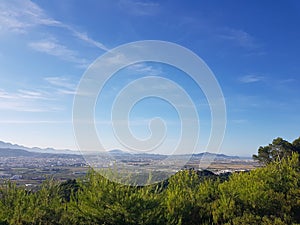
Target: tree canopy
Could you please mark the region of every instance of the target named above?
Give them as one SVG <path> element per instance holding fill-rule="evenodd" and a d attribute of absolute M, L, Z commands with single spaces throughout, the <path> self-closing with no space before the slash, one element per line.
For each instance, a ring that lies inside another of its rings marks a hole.
<path fill-rule="evenodd" d="M 300 137 L 291 143 L 287 141 L 280 137 L 278 137 L 272 141 L 272 143 L 266 146 L 260 146 L 258 150 L 258 154 L 257 155 L 253 155 L 253 159 L 258 161 L 263 164 L 268 164 L 275 161 L 280 161 L 284 158 L 290 157 L 294 151 L 295 152 L 300 153 Z"/>

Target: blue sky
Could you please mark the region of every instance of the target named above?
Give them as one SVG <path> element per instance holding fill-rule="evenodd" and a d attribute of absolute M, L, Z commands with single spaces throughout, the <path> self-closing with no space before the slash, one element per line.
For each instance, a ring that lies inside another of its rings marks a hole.
<path fill-rule="evenodd" d="M 0 140 L 30 146 L 77 149 L 72 126 L 72 105 L 76 88 L 86 68 L 98 57 L 110 49 L 129 42 L 143 40 L 161 40 L 173 42 L 188 48 L 200 56 L 214 73 L 223 91 L 227 109 L 227 127 L 221 152 L 233 155 L 252 155 L 260 145 L 266 145 L 275 137 L 280 136 L 290 141 L 300 136 L 300 64 L 300 3 L 296 1 L 200 1 L 133 1 L 126 0 L 114 1 L 57 1 L 13 1 L 0 1 Z M 200 140 L 208 139 L 210 114 L 204 96 L 182 72 L 164 65 L 150 63 L 136 66 L 120 72 L 111 81 L 104 92 L 103 102 L 99 101 L 96 108 L 96 119 L 99 131 L 104 137 L 106 146 L 110 148 L 120 147 L 112 140 L 108 114 L 113 97 L 122 86 L 136 77 L 158 73 L 162 76 L 172 79 L 187 89 L 198 108 L 201 127 Z M 168 141 L 172 144 L 178 133 L 177 114 L 171 106 L 153 98 L 136 106 L 132 112 L 133 130 L 142 138 L 147 137 L 146 121 L 153 116 L 165 117 L 171 127 Z M 202 151 L 205 146 L 205 140 L 198 145 L 198 151 Z"/>

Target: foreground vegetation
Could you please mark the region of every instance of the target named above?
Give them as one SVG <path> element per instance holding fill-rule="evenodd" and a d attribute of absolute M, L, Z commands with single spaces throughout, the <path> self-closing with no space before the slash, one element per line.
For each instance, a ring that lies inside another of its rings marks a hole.
<path fill-rule="evenodd" d="M 111 182 L 100 175 L 92 171 L 83 180 L 70 180 L 61 184 L 50 181 L 45 182 L 40 190 L 34 193 L 9 183 L 0 187 L 0 224 L 103 224 L 107 225 L 130 224 L 231 224 L 235 225 L 256 224 L 278 224 L 300 224 L 300 177 L 299 154 L 294 152 L 289 155 L 270 161 L 264 167 L 256 169 L 250 172 L 235 173 L 227 179 L 220 179 L 214 176 L 209 176 L 205 178 L 195 171 L 191 170 L 180 171 L 165 182 L 151 186 L 141 187 L 131 187 Z"/>

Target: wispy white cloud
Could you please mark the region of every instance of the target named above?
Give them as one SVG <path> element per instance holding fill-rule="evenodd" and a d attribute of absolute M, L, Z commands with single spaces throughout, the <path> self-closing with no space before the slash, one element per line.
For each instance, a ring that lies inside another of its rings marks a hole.
<path fill-rule="evenodd" d="M 24 98 L 29 99 L 33 100 L 31 99 L 36 99 L 51 100 L 51 97 L 49 97 L 49 94 L 47 94 L 44 92 L 28 90 L 19 89 L 17 94 L 17 98 Z"/>
<path fill-rule="evenodd" d="M 23 99 L 15 99 L 12 101 L 6 100 L 0 102 L 0 109 L 2 110 L 6 110 L 18 112 L 47 112 L 60 111 L 60 109 L 56 107 L 49 107 L 51 106 L 46 107 L 35 102 L 31 101 L 27 101 Z"/>
<path fill-rule="evenodd" d="M 48 77 L 44 78 L 45 81 L 49 83 L 52 87 L 52 88 L 56 89 L 56 93 L 66 95 L 72 95 L 76 94 L 76 92 L 77 84 L 69 79 L 69 78 L 64 77 L 60 77 L 56 76 L 57 77 Z"/>
<path fill-rule="evenodd" d="M 34 3 L 28 0 L 13 0 L 9 1 L 1 1 L 0 6 L 1 11 L 0 14 L 1 22 L 1 27 L 4 28 L 10 29 L 13 31 L 17 31 L 24 30 L 21 32 L 26 32 L 28 27 L 33 27 L 39 25 L 52 25 L 57 26 L 61 24 L 60 22 L 49 17 L 48 17 L 40 7 Z"/>
<path fill-rule="evenodd" d="M 59 89 L 56 91 L 60 94 L 67 95 L 73 95 L 78 94 L 76 95 L 81 95 L 81 94 L 76 92 L 76 90 L 69 90 L 63 89 Z"/>
<path fill-rule="evenodd" d="M 36 4 L 28 0 L 13 0 L 9 1 L 0 1 L 0 34 L 4 32 L 25 33 L 29 33 L 33 29 L 42 26 L 49 26 L 61 28 L 66 30 L 70 32 L 76 38 L 82 41 L 100 49 L 106 52 L 108 49 L 105 45 L 93 39 L 83 32 L 81 32 L 66 24 L 60 21 L 54 19 L 47 15 L 45 11 Z M 37 50 L 43 48 L 45 53 L 62 58 L 60 52 L 67 53 L 67 59 L 72 62 L 77 63 L 82 61 L 78 59 L 72 50 L 68 49 L 63 45 L 61 45 L 54 41 L 45 40 L 30 44 Z"/>
<path fill-rule="evenodd" d="M 105 62 L 109 64 L 116 65 L 122 64 L 129 63 L 129 61 L 128 57 L 124 56 L 126 55 L 122 53 L 115 53 L 111 55 L 107 57 L 106 56 L 106 60 Z M 95 66 L 97 66 L 96 64 Z"/>
<path fill-rule="evenodd" d="M 242 47 L 249 49 L 256 49 L 260 47 L 260 46 L 252 35 L 243 30 L 230 28 L 221 28 L 219 32 L 218 37 L 224 40 L 230 41 L 239 46 Z"/>
<path fill-rule="evenodd" d="M 0 109 L 5 110 L 21 112 L 45 112 L 60 111 L 63 109 L 55 104 L 50 104 L 53 103 L 58 98 L 52 94 L 45 91 L 35 90 L 28 90 L 20 89 L 16 91 L 10 92 L 3 90 L 5 89 L 0 89 Z"/>
<path fill-rule="evenodd" d="M 264 80 L 265 78 L 263 76 L 253 75 L 245 75 L 247 76 L 243 76 L 239 78 L 239 81 L 242 83 L 251 83 L 260 82 Z"/>
<path fill-rule="evenodd" d="M 66 46 L 59 44 L 56 40 L 52 38 L 53 39 L 42 40 L 34 42 L 29 43 L 29 47 L 37 51 L 47 53 L 47 54 L 55 56 L 63 60 L 76 63 L 84 67 L 86 67 L 88 64 L 86 60 L 78 56 L 77 52 L 67 48 Z"/>
<path fill-rule="evenodd" d="M 155 15 L 159 12 L 160 8 L 160 6 L 158 2 L 145 1 L 135 0 L 120 0 L 119 3 L 119 7 L 126 12 L 133 15 L 140 16 L 151 16 Z"/>
<path fill-rule="evenodd" d="M 162 74 L 162 69 L 158 67 L 153 67 L 155 66 L 148 65 L 145 63 L 138 63 L 128 66 L 127 69 L 129 70 L 133 73 L 137 73 L 148 76 L 153 76 L 157 75 Z"/>
<path fill-rule="evenodd" d="M 39 97 L 42 95 L 40 92 L 27 90 L 20 89 L 19 92 L 26 95 L 30 96 L 34 96 Z"/>
<path fill-rule="evenodd" d="M 11 93 L 4 90 L 5 89 L 0 89 L 0 99 L 9 99 L 13 100 L 24 99 L 39 99 L 50 100 L 49 96 L 48 96 L 44 93 L 38 91 L 26 90 L 20 89 L 16 92 Z"/>
<path fill-rule="evenodd" d="M 15 91 L 7 91 L 3 89 L 0 89 L 0 109 L 12 110 L 19 111 L 42 112 L 47 111 L 60 111 L 65 109 L 59 106 L 62 95 L 72 95 L 76 94 L 77 83 L 66 77 L 53 76 L 44 78 L 44 80 L 47 84 L 34 89 L 19 89 Z"/>
<path fill-rule="evenodd" d="M 29 28 L 35 27 L 39 25 L 54 26 L 59 26 L 61 23 L 58 21 L 51 18 L 47 16 L 44 12 L 39 6 L 32 2 L 27 0 L 12 0 L 8 1 L 0 1 L 0 31 L 11 31 L 19 33 L 26 33 Z"/>
<path fill-rule="evenodd" d="M 73 121 L 69 121 L 65 120 L 67 121 L 61 120 L 62 121 L 56 120 L 0 120 L 0 124 L 71 124 L 72 122 Z"/>
<path fill-rule="evenodd" d="M 105 51 L 106 51 L 110 50 L 103 44 L 99 42 L 94 40 L 91 38 L 85 33 L 79 32 L 75 30 L 69 26 L 66 26 L 66 28 L 70 30 L 71 32 L 72 30 L 73 35 L 83 41 L 101 49 Z"/>
<path fill-rule="evenodd" d="M 54 77 L 48 77 L 44 78 L 45 80 L 46 81 L 51 84 L 56 86 L 66 88 L 72 90 L 74 90 L 76 88 L 76 84 L 72 83 L 72 81 L 68 78 L 64 77 L 60 77 L 56 76 Z"/>
<path fill-rule="evenodd" d="M 12 95 L 5 91 L 6 90 L 0 89 L 0 100 L 1 98 L 3 102 L 4 99 L 14 99 L 15 97 L 15 95 Z"/>

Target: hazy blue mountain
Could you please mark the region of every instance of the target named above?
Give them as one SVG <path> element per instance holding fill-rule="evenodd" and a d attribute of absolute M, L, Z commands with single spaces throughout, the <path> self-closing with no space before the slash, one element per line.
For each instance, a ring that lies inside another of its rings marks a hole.
<path fill-rule="evenodd" d="M 30 152 L 25 150 L 19 149 L 3 148 L 0 148 L 0 157 L 14 157 L 26 156 L 28 157 L 37 155 L 35 154 L 37 153 Z"/>
<path fill-rule="evenodd" d="M 39 152 L 34 152 L 21 149 L 4 148 L 0 148 L 0 157 L 22 157 L 41 158 L 49 158 L 53 157 L 66 158 L 70 158 L 70 157 L 74 158 L 74 157 L 78 158 L 78 157 L 82 158 L 82 156 L 77 154 L 73 154 L 57 153 Z"/>
<path fill-rule="evenodd" d="M 215 157 L 217 159 L 240 159 L 240 157 L 238 156 L 230 156 L 223 154 L 212 153 L 206 152 L 202 152 L 204 153 L 199 153 L 193 154 L 193 157 L 197 158 L 200 157 Z"/>
<path fill-rule="evenodd" d="M 8 143 L 1 141 L 0 142 L 0 156 L 3 155 L 3 156 L 7 155 L 26 156 L 37 156 L 42 153 L 45 154 L 61 154 L 76 155 L 80 155 L 80 152 L 78 152 L 70 150 L 59 150 L 51 148 L 41 148 L 35 147 L 31 148 L 20 145 Z M 127 157 L 131 156 L 135 158 L 136 157 L 152 157 L 156 158 L 167 157 L 169 156 L 161 154 L 141 153 L 129 152 L 118 149 L 113 149 L 108 152 L 112 155 L 120 157 L 121 156 L 127 156 Z M 234 156 L 230 156 L 223 154 L 218 154 L 206 152 L 202 153 L 196 153 L 192 155 L 192 158 L 200 158 L 204 156 L 207 157 L 213 157 L 216 159 L 239 159 L 242 157 Z M 7 153 L 4 152 L 7 151 Z M 32 154 L 35 153 L 37 154 Z"/>
<path fill-rule="evenodd" d="M 8 143 L 6 142 L 0 141 L 0 148 L 13 149 L 25 150 L 30 152 L 43 153 L 60 154 L 80 154 L 79 152 L 66 149 L 60 150 L 52 148 L 41 148 L 35 147 L 31 148 L 20 145 Z"/>
<path fill-rule="evenodd" d="M 112 149 L 114 150 L 110 150 L 109 153 L 115 155 L 115 154 L 118 155 L 133 155 L 131 153 L 127 152 L 117 149 Z"/>
<path fill-rule="evenodd" d="M 117 149 L 114 149 L 109 151 L 110 154 L 114 155 L 123 156 L 121 155 L 126 156 L 130 155 L 134 157 L 139 156 L 159 157 L 168 157 L 168 155 L 159 154 L 143 153 L 131 153 Z M 239 159 L 242 157 L 236 156 L 231 156 L 223 154 L 211 153 L 207 152 L 203 152 L 201 153 L 196 153 L 192 154 L 192 158 L 200 158 L 204 156 L 205 157 L 219 159 Z M 180 156 L 181 155 L 177 156 L 180 157 Z M 183 154 L 182 156 L 184 156 Z"/>

